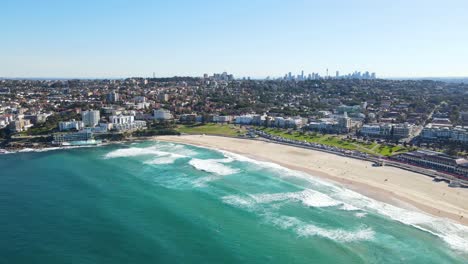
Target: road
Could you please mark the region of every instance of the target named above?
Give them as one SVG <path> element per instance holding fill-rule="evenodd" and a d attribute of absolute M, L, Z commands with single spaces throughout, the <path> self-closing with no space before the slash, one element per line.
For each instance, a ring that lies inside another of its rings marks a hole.
<path fill-rule="evenodd" d="M 417 126 L 416 128 L 410 136 L 404 140 L 407 144 L 408 143 L 412 142 L 414 138 L 418 137 L 429 120 L 431 120 L 432 117 L 434 113 L 440 106 L 440 103 L 438 106 L 437 104 L 428 116 L 424 121 L 422 125 Z"/>

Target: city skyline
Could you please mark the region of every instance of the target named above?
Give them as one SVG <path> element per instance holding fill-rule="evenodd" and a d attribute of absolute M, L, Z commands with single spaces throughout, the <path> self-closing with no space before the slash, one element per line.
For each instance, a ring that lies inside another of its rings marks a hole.
<path fill-rule="evenodd" d="M 290 1 L 286 4 L 280 1 L 240 1 L 225 3 L 207 0 L 195 3 L 182 0 L 167 3 L 160 1 L 99 1 L 43 1 L 22 0 L 6 2 L 2 7 L 5 13 L 0 18 L 3 33 L 0 45 L 0 78 L 102 78 L 151 77 L 154 72 L 157 77 L 176 76 L 201 76 L 207 72 L 229 72 L 239 77 L 264 78 L 268 76 L 283 76 L 285 72 L 317 72 L 324 76 L 327 67 L 333 76 L 336 70 L 349 73 L 358 70 L 367 70 L 379 73 L 378 77 L 467 77 L 465 62 L 468 58 L 468 36 L 462 33 L 468 21 L 464 13 L 468 4 L 463 1 L 393 1 L 391 6 L 367 0 L 351 1 L 344 3 L 340 1 Z"/>

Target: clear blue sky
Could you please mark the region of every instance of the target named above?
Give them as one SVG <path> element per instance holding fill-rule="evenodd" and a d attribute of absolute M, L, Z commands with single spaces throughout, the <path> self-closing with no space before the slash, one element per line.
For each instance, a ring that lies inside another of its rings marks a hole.
<path fill-rule="evenodd" d="M 358 70 L 376 71 L 379 76 L 417 77 L 428 76 L 468 76 L 468 0 L 296 0 L 166 0 L 0 0 L 0 77 L 108 77 L 151 76 L 154 71 L 158 76 L 191 75 L 227 71 L 239 76 L 279 76 L 289 71 L 296 73 L 300 71 L 324 73 L 326 68 L 343 73 Z"/>

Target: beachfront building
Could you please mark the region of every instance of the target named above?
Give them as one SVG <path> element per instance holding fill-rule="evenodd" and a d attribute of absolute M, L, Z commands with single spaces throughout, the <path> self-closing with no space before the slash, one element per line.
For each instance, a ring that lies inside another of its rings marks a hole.
<path fill-rule="evenodd" d="M 410 136 L 413 133 L 414 125 L 407 123 L 403 123 L 401 124 L 397 124 L 392 126 L 393 130 L 393 135 L 391 135 L 395 138 L 406 138 Z"/>
<path fill-rule="evenodd" d="M 53 144 L 61 145 L 65 143 L 70 143 L 74 142 L 87 141 L 93 139 L 93 133 L 85 130 L 80 132 L 72 133 L 56 133 L 53 135 L 54 141 L 53 139 Z"/>
<path fill-rule="evenodd" d="M 9 129 L 14 132 L 19 132 L 26 131 L 34 125 L 32 124 L 31 123 L 29 119 L 18 118 L 20 119 L 18 119 L 13 121 L 9 123 Z"/>
<path fill-rule="evenodd" d="M 417 151 L 400 154 L 395 157 L 399 161 L 432 169 L 451 173 L 459 175 L 464 177 L 468 179 L 468 160 L 463 158 L 458 158 L 449 156 L 445 154 L 439 152 L 424 150 L 417 150 Z"/>
<path fill-rule="evenodd" d="M 263 114 L 264 115 L 254 115 L 252 121 L 252 125 L 260 126 L 264 126 L 267 119 L 267 115 Z"/>
<path fill-rule="evenodd" d="M 468 128 L 459 126 L 453 127 L 450 125 L 440 124 L 436 124 L 430 123 L 422 130 L 421 135 L 421 139 L 428 142 L 435 141 L 454 141 L 459 142 L 464 144 L 468 143 Z"/>
<path fill-rule="evenodd" d="M 118 131 L 129 131 L 141 129 L 146 129 L 147 127 L 146 121 L 136 120 L 134 120 L 134 116 L 129 116 L 119 115 L 117 116 L 110 116 L 109 119 L 112 124 L 112 128 Z"/>
<path fill-rule="evenodd" d="M 466 144 L 468 143 L 468 128 L 464 128 L 460 126 L 456 126 L 458 127 L 453 128 L 451 132 L 451 140 L 460 142 Z"/>
<path fill-rule="evenodd" d="M 361 127 L 360 132 L 362 136 L 370 137 L 391 138 L 400 139 L 409 137 L 413 133 L 414 125 L 408 123 L 396 124 L 380 123 L 375 124 L 366 124 Z"/>
<path fill-rule="evenodd" d="M 83 122 L 85 127 L 94 127 L 99 123 L 100 117 L 100 112 L 97 110 L 90 110 L 88 111 L 83 111 L 82 114 L 82 122 Z"/>
<path fill-rule="evenodd" d="M 110 116 L 109 119 L 111 123 L 115 125 L 120 124 L 125 124 L 134 122 L 134 116 L 129 116 L 120 115 L 116 116 Z"/>
<path fill-rule="evenodd" d="M 352 120 L 345 115 L 343 116 L 326 118 L 322 118 L 318 120 L 311 120 L 307 126 L 306 125 L 307 129 L 324 133 L 345 133 L 349 132 L 349 131 L 352 126 Z"/>
<path fill-rule="evenodd" d="M 248 125 L 252 124 L 253 119 L 253 115 L 249 114 L 248 115 L 244 115 L 238 116 L 235 117 L 235 123 L 237 124 L 244 125 Z"/>
<path fill-rule="evenodd" d="M 181 114 L 179 118 L 179 122 L 183 123 L 187 123 L 189 124 L 197 122 L 197 115 L 195 114 Z"/>
<path fill-rule="evenodd" d="M 214 116 L 213 117 L 213 122 L 216 123 L 229 123 L 233 121 L 234 120 L 233 116 L 222 116 L 216 115 Z"/>
<path fill-rule="evenodd" d="M 59 122 L 59 130 L 61 131 L 76 130 L 78 131 L 84 128 L 84 124 L 82 121 L 78 121 L 72 120 L 70 121 L 65 121 Z"/>
<path fill-rule="evenodd" d="M 163 109 L 156 109 L 158 110 L 154 110 L 153 113 L 154 119 L 159 120 L 171 120 L 173 117 L 170 111 Z"/>
<path fill-rule="evenodd" d="M 363 136 L 374 137 L 379 137 L 381 134 L 381 126 L 377 124 L 367 124 L 363 125 L 360 131 L 360 132 Z"/>
<path fill-rule="evenodd" d="M 111 123 L 99 123 L 97 126 L 90 128 L 91 127 L 85 128 L 84 127 L 82 131 L 86 131 L 91 132 L 95 134 L 104 133 L 108 133 L 113 128 L 113 124 Z"/>
<path fill-rule="evenodd" d="M 298 128 L 302 127 L 303 123 L 303 122 L 302 118 L 298 117 L 293 118 L 291 117 L 284 118 L 282 117 L 276 117 L 275 120 L 275 127 L 282 128 Z"/>

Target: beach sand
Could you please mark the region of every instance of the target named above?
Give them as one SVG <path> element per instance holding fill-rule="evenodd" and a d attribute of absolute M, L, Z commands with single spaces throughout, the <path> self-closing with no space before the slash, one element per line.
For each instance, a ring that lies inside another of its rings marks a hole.
<path fill-rule="evenodd" d="M 371 162 L 364 161 L 340 156 L 323 152 L 296 147 L 277 144 L 263 140 L 241 139 L 202 135 L 185 135 L 183 136 L 159 136 L 154 138 L 157 140 L 195 145 L 223 150 L 243 155 L 257 160 L 272 162 L 294 170 L 302 171 L 311 175 L 327 179 L 371 198 L 394 205 L 412 210 L 419 210 L 438 217 L 448 218 L 468 226 L 468 189 L 451 188 L 444 182 L 433 182 L 431 177 L 392 167 L 373 167 Z"/>

